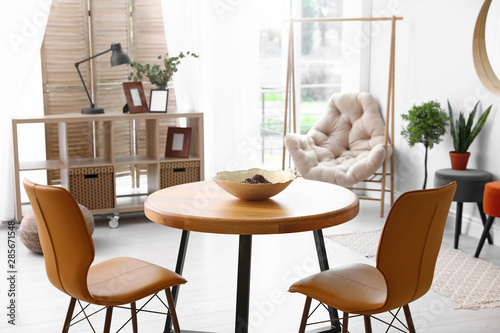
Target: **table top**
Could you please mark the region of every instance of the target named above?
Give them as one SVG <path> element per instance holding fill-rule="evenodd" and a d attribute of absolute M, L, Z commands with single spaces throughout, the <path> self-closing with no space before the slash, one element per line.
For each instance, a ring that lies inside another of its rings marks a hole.
<path fill-rule="evenodd" d="M 145 203 L 145 213 L 148 218 L 157 223 L 171 227 L 185 230 L 212 233 L 248 235 L 257 234 L 274 234 L 318 230 L 344 223 L 354 218 L 359 213 L 359 199 L 353 192 L 340 186 L 327 183 L 297 178 L 285 190 L 270 199 L 259 201 L 248 201 L 237 198 L 226 192 L 211 180 L 184 184 L 163 189 L 149 195 Z"/>

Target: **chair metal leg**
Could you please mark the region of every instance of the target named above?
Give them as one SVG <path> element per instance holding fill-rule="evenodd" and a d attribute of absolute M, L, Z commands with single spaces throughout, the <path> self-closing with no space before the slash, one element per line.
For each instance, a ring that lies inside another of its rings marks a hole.
<path fill-rule="evenodd" d="M 113 306 L 107 306 L 106 309 L 106 313 L 105 324 L 104 328 L 103 333 L 109 333 L 110 331 L 111 325 L 111 321 L 113 309 Z"/>
<path fill-rule="evenodd" d="M 415 329 L 411 314 L 410 309 L 408 304 L 404 306 L 403 307 L 403 308 L 407 323 L 408 327 L 410 333 L 414 333 L 416 332 Z"/>
<path fill-rule="evenodd" d="M 342 333 L 348 333 L 348 327 L 349 313 L 345 312 L 343 312 L 343 319 L 342 323 L 343 323 Z"/>
<path fill-rule="evenodd" d="M 372 333 L 372 329 L 370 315 L 364 315 L 363 318 L 364 316 L 365 332 L 368 333 Z"/>
<path fill-rule="evenodd" d="M 137 313 L 136 308 L 136 302 L 132 302 L 131 305 L 131 313 L 132 325 L 133 333 L 138 333 Z"/>
<path fill-rule="evenodd" d="M 63 328 L 62 333 L 67 333 L 71 324 L 71 321 L 75 306 L 76 302 L 76 299 L 72 297 L 69 304 L 67 313 Z"/>
<path fill-rule="evenodd" d="M 478 258 L 483 246 L 486 239 L 488 235 L 492 225 L 495 218 L 496 217 L 490 216 L 489 216 L 485 226 L 482 234 L 474 257 Z"/>
<path fill-rule="evenodd" d="M 167 300 L 169 308 L 170 315 L 175 333 L 179 333 L 181 332 L 175 307 L 175 302 L 174 302 L 170 288 L 169 288 L 165 290 Z"/>
<path fill-rule="evenodd" d="M 306 299 L 302 317 L 299 329 L 299 333 L 304 333 L 305 331 L 306 326 L 310 308 L 312 299 L 311 297 L 307 297 Z"/>

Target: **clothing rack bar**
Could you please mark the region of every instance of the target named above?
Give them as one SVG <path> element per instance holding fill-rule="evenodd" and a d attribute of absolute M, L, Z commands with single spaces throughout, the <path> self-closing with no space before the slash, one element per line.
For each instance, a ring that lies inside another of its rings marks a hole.
<path fill-rule="evenodd" d="M 362 17 L 360 18 L 291 18 L 285 19 L 285 21 L 300 22 L 332 22 L 353 21 L 392 21 L 393 17 Z M 401 17 L 394 17 L 394 19 L 397 20 L 403 20 L 403 18 Z"/>

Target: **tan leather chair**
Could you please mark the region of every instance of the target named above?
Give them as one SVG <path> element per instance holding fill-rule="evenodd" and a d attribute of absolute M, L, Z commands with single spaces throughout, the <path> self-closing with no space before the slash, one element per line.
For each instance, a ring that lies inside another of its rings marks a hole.
<path fill-rule="evenodd" d="M 77 203 L 71 194 L 64 188 L 36 184 L 28 180 L 24 179 L 23 183 L 29 198 L 36 219 L 48 277 L 51 283 L 57 288 L 71 297 L 63 332 L 68 332 L 71 322 L 74 308 L 77 301 L 81 301 L 106 307 L 106 317 L 104 331 L 109 333 L 113 307 L 131 303 L 133 332 L 137 332 L 137 316 L 136 301 L 159 292 L 165 290 L 168 304 L 175 332 L 180 331 L 170 287 L 186 283 L 186 279 L 167 269 L 141 260 L 125 257 L 114 258 L 91 266 L 94 259 L 95 251 L 92 239 L 86 222 Z"/>
<path fill-rule="evenodd" d="M 403 194 L 396 200 L 389 213 L 380 238 L 375 267 L 370 265 L 359 263 L 349 264 L 315 274 L 298 281 L 290 287 L 289 291 L 307 295 L 300 331 L 304 333 L 312 298 L 343 312 L 343 332 L 347 332 L 349 314 L 364 315 L 365 331 L 371 332 L 370 316 L 403 307 L 409 331 L 415 332 L 408 304 L 426 294 L 432 283 L 436 263 L 449 210 L 457 184 L 454 182 L 440 188 L 407 192 Z"/>

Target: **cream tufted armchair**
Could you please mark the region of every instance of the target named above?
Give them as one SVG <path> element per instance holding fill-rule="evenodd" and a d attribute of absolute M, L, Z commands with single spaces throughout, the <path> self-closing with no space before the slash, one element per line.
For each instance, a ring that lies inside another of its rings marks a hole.
<path fill-rule="evenodd" d="M 306 135 L 290 133 L 285 136 L 285 145 L 288 150 L 299 173 L 306 179 L 318 180 L 348 187 L 363 181 L 375 173 L 392 154 L 392 148 L 389 144 L 385 145 L 385 125 L 377 105 L 371 94 L 367 93 L 346 93 L 342 94 L 334 94 L 329 100 L 326 112 L 311 129 Z"/>

